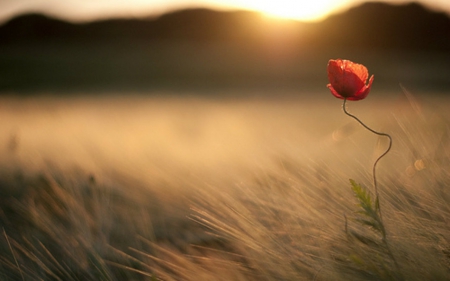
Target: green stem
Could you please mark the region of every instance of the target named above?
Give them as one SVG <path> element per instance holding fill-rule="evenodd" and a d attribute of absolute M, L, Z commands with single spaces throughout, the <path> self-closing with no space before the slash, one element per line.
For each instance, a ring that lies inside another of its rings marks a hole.
<path fill-rule="evenodd" d="M 376 199 L 375 202 L 377 210 L 378 208 L 379 220 L 380 225 L 382 228 L 382 233 L 383 237 L 382 241 L 383 241 L 385 245 L 389 255 L 392 259 L 398 271 L 400 281 L 405 279 L 401 273 L 399 265 L 390 247 L 386 238 L 386 231 L 384 225 L 379 201 L 379 197 L 377 187 L 376 168 L 379 161 L 391 150 L 392 144 L 392 138 L 389 134 L 375 131 L 366 125 L 357 117 L 349 113 L 346 109 L 346 103 L 347 99 L 344 97 L 343 106 L 343 110 L 345 114 L 351 117 L 357 121 L 365 128 L 376 135 L 388 137 L 389 141 L 389 145 L 385 152 L 378 157 L 374 163 L 373 168 L 373 182 Z"/>
<path fill-rule="evenodd" d="M 353 115 L 346 110 L 346 103 L 347 99 L 345 98 L 343 102 L 343 110 L 345 114 L 351 117 L 357 121 L 365 128 L 371 132 L 375 134 L 380 136 L 384 136 L 389 138 L 389 145 L 385 152 L 378 157 L 374 163 L 372 172 L 373 174 L 373 182 L 376 199 L 378 203 L 378 209 L 380 213 L 380 217 L 381 217 L 381 213 L 379 203 L 379 199 L 377 185 L 376 168 L 378 163 L 390 150 L 392 146 L 392 138 L 389 134 L 378 132 L 372 129 L 366 125 L 357 117 Z"/>

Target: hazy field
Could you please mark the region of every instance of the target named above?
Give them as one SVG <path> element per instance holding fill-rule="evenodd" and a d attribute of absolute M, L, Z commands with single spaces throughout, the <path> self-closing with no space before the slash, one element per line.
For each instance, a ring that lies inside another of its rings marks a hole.
<path fill-rule="evenodd" d="M 380 162 L 378 174 L 381 207 L 394 260 L 375 234 L 369 242 L 351 236 L 352 231 L 369 235 L 371 231 L 353 219 L 358 208 L 348 180 L 353 179 L 371 189 L 372 162 L 385 150 L 386 140 L 373 135 L 343 114 L 341 101 L 332 97 L 324 85 L 323 91 L 306 94 L 289 93 L 259 96 L 257 92 L 207 95 L 164 93 L 95 96 L 88 95 L 19 97 L 5 96 L 0 99 L 0 168 L 0 221 L 3 231 L 0 241 L 0 279 L 9 280 L 448 280 L 450 276 L 450 126 L 449 97 L 423 93 L 405 94 L 401 91 L 386 93 L 373 91 L 365 101 L 349 102 L 349 110 L 375 129 L 392 134 L 394 142 L 392 151 Z"/>

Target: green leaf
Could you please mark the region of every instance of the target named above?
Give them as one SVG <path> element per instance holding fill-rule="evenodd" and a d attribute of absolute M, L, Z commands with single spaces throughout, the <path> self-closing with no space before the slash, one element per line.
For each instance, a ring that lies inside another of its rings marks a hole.
<path fill-rule="evenodd" d="M 352 185 L 352 190 L 355 196 L 359 203 L 358 205 L 360 208 L 356 213 L 366 218 L 358 218 L 357 221 L 363 225 L 370 227 L 373 230 L 380 232 L 384 237 L 384 227 L 378 211 L 379 209 L 379 202 L 377 197 L 374 202 L 366 188 L 359 184 L 354 181 L 355 180 L 350 179 L 351 187 Z"/>
<path fill-rule="evenodd" d="M 357 219 L 357 221 L 364 225 L 371 227 L 374 230 L 378 230 L 376 231 L 382 232 L 382 230 L 378 222 L 373 220 L 367 220 L 361 219 Z"/>

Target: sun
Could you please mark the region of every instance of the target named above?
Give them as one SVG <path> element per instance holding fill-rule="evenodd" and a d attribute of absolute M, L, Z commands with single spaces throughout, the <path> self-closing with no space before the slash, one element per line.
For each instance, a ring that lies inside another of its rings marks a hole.
<path fill-rule="evenodd" d="M 307 21 L 312 21 L 319 20 L 337 8 L 340 7 L 348 1 L 342 0 L 239 0 L 242 4 L 246 8 L 262 12 L 264 14 L 271 17 L 283 18 Z"/>

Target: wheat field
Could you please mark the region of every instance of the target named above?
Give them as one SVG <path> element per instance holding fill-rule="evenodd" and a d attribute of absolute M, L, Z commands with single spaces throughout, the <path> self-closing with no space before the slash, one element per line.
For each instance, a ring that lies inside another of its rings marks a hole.
<path fill-rule="evenodd" d="M 348 109 L 375 129 L 392 135 L 393 150 L 379 162 L 378 175 L 381 208 L 387 236 L 381 240 L 373 229 L 358 220 L 358 200 L 352 191 L 349 178 L 359 183 L 372 193 L 372 162 L 385 150 L 387 140 L 369 133 L 343 113 L 341 101 L 332 97 L 324 86 L 323 92 L 260 95 L 256 92 L 206 96 L 193 93 L 165 93 L 92 96 L 85 94 L 59 97 L 51 94 L 25 97 L 5 96 L 0 99 L 0 118 L 2 122 L 0 138 L 0 222 L 2 229 L 0 240 L 0 279 L 5 280 L 450 280 L 450 114 L 448 110 L 449 98 L 444 95 L 399 91 L 379 94 L 374 90 L 366 100 L 349 103 Z"/>

